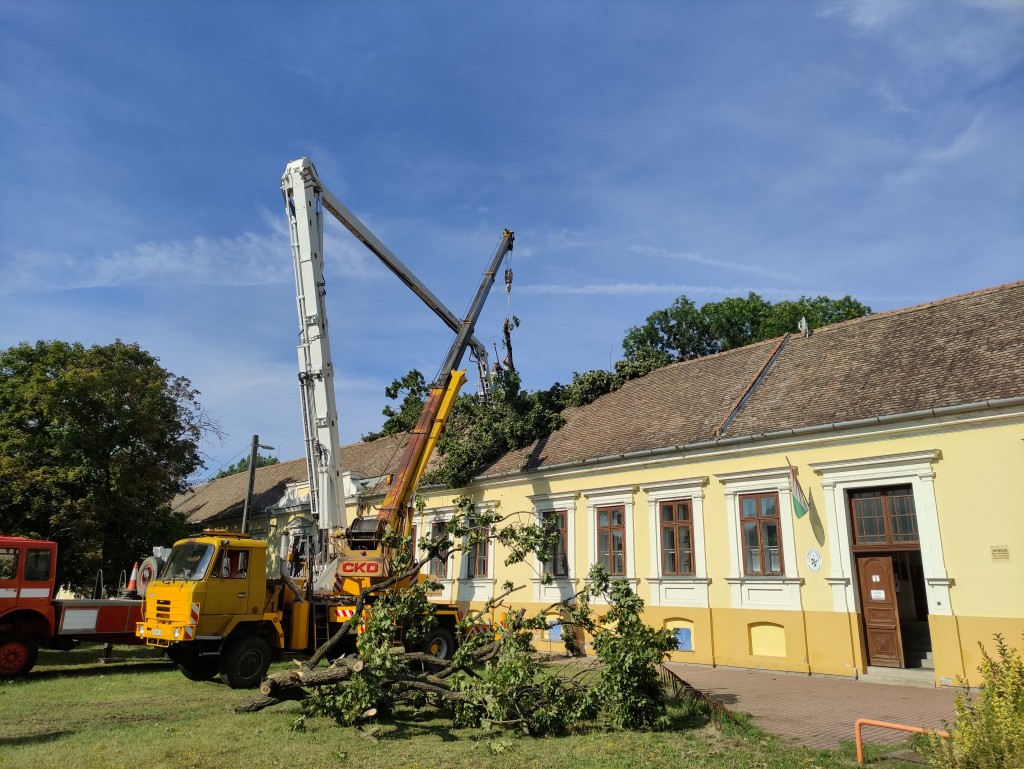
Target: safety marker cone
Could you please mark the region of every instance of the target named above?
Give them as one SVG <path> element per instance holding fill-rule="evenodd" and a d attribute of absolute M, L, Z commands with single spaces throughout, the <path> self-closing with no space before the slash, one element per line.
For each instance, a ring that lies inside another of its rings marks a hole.
<path fill-rule="evenodd" d="M 132 593 L 137 591 L 137 581 L 139 573 L 139 565 L 137 561 L 134 565 L 126 590 L 127 592 Z"/>

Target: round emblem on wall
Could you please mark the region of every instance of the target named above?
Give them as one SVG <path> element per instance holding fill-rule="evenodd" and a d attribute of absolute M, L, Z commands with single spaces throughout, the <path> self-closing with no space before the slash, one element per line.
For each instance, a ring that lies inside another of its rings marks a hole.
<path fill-rule="evenodd" d="M 806 563 L 812 572 L 817 572 L 820 570 L 822 563 L 822 556 L 819 550 L 815 548 L 811 548 L 807 551 L 806 558 Z"/>

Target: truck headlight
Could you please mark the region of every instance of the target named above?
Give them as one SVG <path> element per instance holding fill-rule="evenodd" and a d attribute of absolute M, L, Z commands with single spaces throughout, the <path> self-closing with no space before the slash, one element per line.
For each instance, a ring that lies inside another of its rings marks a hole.
<path fill-rule="evenodd" d="M 173 638 L 176 640 L 180 638 L 181 634 L 181 629 L 180 627 L 176 627 L 173 631 Z"/>

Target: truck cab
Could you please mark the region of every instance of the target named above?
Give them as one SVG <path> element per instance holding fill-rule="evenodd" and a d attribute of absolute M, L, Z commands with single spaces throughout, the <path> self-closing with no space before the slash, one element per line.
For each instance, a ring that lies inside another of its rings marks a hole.
<path fill-rule="evenodd" d="M 137 624 L 136 635 L 148 645 L 163 648 L 186 676 L 194 680 L 207 680 L 219 674 L 226 683 L 238 689 L 257 685 L 265 674 L 273 653 L 283 649 L 286 642 L 282 622 L 285 608 L 282 586 L 279 582 L 266 580 L 266 543 L 236 532 L 208 531 L 176 543 L 162 571 L 148 586 L 143 621 Z"/>
<path fill-rule="evenodd" d="M 51 599 L 54 591 L 54 573 L 57 545 L 53 542 L 14 537 L 0 537 L 0 678 L 13 677 L 28 672 L 35 663 L 39 647 L 49 642 L 53 636 L 54 620 L 54 607 Z"/>

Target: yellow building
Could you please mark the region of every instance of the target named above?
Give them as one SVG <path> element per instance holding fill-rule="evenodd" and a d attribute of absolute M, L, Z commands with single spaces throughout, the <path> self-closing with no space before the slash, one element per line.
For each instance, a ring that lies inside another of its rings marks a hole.
<path fill-rule="evenodd" d="M 995 632 L 1018 645 L 1024 634 L 1024 282 L 881 314 L 662 368 L 586 406 L 566 412 L 566 425 L 550 437 L 500 459 L 465 491 L 479 504 L 496 506 L 502 514 L 556 515 L 564 534 L 564 558 L 504 570 L 501 550 L 479 563 L 448 563 L 445 599 L 480 602 L 506 579 L 528 586 L 523 603 L 536 610 L 578 590 L 590 564 L 600 562 L 632 583 L 645 602 L 648 623 L 676 628 L 681 647 L 675 659 L 707 664 L 850 676 L 884 667 L 915 668 L 938 684 L 952 684 L 961 676 L 976 683 L 981 641 L 991 649 Z M 451 515 L 452 490 L 429 491 L 424 526 Z M 810 506 L 805 517 L 795 517 L 790 464 Z M 556 577 L 549 586 L 539 578 L 546 568 Z"/>
<path fill-rule="evenodd" d="M 427 509 L 417 522 L 421 534 L 453 514 L 452 499 L 461 492 L 507 516 L 555 517 L 563 536 L 561 547 L 547 561 L 506 568 L 500 546 L 433 566 L 445 588 L 437 599 L 477 606 L 507 579 L 527 587 L 515 594 L 516 603 L 535 611 L 578 591 L 591 564 L 603 563 L 613 575 L 628 579 L 646 603 L 646 621 L 675 629 L 680 648 L 673 658 L 697 663 L 845 676 L 879 675 L 886 668 L 905 669 L 938 684 L 978 683 L 979 641 L 991 648 L 995 632 L 1018 645 L 1024 633 L 1024 282 L 830 326 L 659 369 L 584 407 L 567 410 L 565 427 L 535 444 L 502 457 L 464 490 L 424 489 Z M 349 516 L 381 499 L 375 488 L 394 445 L 361 444 L 343 449 Z M 794 514 L 794 477 L 810 508 L 801 518 Z"/>

